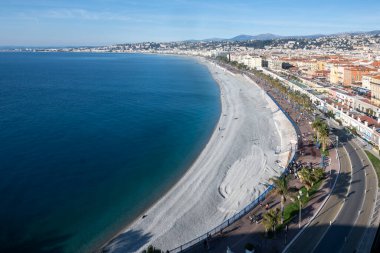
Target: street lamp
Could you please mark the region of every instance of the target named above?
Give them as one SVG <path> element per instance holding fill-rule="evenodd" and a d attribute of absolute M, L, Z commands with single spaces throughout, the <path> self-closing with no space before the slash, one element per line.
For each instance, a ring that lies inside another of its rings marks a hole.
<path fill-rule="evenodd" d="M 337 134 L 336 136 L 336 146 L 338 149 L 339 145 L 339 138 Z"/>
<path fill-rule="evenodd" d="M 299 190 L 299 193 L 297 197 L 298 197 L 299 203 L 299 223 L 298 225 L 300 230 L 301 224 L 301 204 L 302 190 Z"/>
<path fill-rule="evenodd" d="M 330 181 L 330 190 L 332 190 L 332 162 L 330 157 L 329 160 L 329 167 Z"/>

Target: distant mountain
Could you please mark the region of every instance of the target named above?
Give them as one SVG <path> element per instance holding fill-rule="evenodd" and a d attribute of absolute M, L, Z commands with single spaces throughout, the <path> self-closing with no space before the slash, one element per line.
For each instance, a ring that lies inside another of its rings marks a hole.
<path fill-rule="evenodd" d="M 375 31 L 365 32 L 368 34 L 372 35 L 376 35 L 380 34 L 380 30 L 373 30 Z"/>
<path fill-rule="evenodd" d="M 374 35 L 380 34 L 380 30 L 376 30 L 372 31 L 368 31 L 366 32 L 360 31 L 353 32 L 339 33 L 330 35 L 328 36 L 344 35 L 359 35 L 363 34 Z"/>
<path fill-rule="evenodd" d="M 207 38 L 209 39 L 204 39 L 200 40 L 196 39 L 192 39 L 181 41 L 184 42 L 204 42 L 219 41 L 228 41 L 228 39 L 222 38 Z"/>
<path fill-rule="evenodd" d="M 304 38 L 308 39 L 312 39 L 327 36 L 323 34 L 315 34 L 313 35 L 307 35 L 291 36 L 283 36 L 282 38 L 290 39 L 294 38 L 295 39 L 304 39 Z"/>
<path fill-rule="evenodd" d="M 239 35 L 234 37 L 228 40 L 237 41 L 256 40 L 269 40 L 276 39 L 284 37 L 282 36 L 269 33 L 265 33 L 267 34 L 251 35 Z"/>
<path fill-rule="evenodd" d="M 326 34 L 301 35 L 289 36 L 285 36 L 268 33 L 255 35 L 246 35 L 244 34 L 236 36 L 232 38 L 226 39 L 228 38 L 212 38 L 201 40 L 190 40 L 193 41 L 237 41 L 258 40 L 263 40 L 284 39 L 305 39 L 305 38 L 309 39 L 313 39 L 321 37 L 330 36 L 335 36 L 347 34 L 353 35 L 362 34 L 368 34 L 373 35 L 380 34 L 380 30 L 373 30 L 375 31 L 361 32 L 355 32 L 339 33 L 326 35 Z"/>
<path fill-rule="evenodd" d="M 261 34 L 252 36 L 250 35 L 241 35 L 234 37 L 228 40 L 237 41 L 256 40 L 265 40 L 284 39 L 290 39 L 295 38 L 293 39 L 312 38 L 316 38 L 326 36 L 322 34 L 308 35 L 304 35 L 288 36 L 284 36 L 268 33 L 264 34 Z"/>
<path fill-rule="evenodd" d="M 224 41 L 227 39 L 221 38 L 208 38 L 210 39 L 202 40 L 203 41 L 207 41 L 205 42 L 214 41 Z"/>

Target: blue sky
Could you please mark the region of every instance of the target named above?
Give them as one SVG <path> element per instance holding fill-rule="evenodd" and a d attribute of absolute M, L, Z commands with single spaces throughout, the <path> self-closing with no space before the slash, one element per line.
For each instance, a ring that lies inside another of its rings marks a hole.
<path fill-rule="evenodd" d="M 200 39 L 216 37 L 228 38 L 241 34 L 248 34 L 273 33 L 283 35 L 304 35 L 321 33 L 326 34 L 339 32 L 380 30 L 380 0 L 270 0 L 144 0 L 0 0 L 0 45 L 49 46 L 82 45 L 101 45 L 127 42 L 150 41 L 172 41 L 190 39 Z"/>

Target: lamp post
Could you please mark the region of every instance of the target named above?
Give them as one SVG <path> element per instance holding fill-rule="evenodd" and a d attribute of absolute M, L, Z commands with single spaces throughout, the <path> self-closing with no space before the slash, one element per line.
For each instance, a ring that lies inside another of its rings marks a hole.
<path fill-rule="evenodd" d="M 339 139 L 338 135 L 334 136 L 336 137 L 336 149 L 335 147 L 336 153 L 336 158 L 337 160 L 339 155 L 338 153 L 339 143 Z M 330 160 L 330 189 L 332 192 L 332 185 L 331 187 L 332 182 L 332 178 L 331 165 L 331 157 Z"/>
<path fill-rule="evenodd" d="M 300 230 L 301 224 L 301 202 L 302 192 L 303 191 L 299 190 L 299 193 L 297 197 L 298 197 L 299 203 L 299 223 L 298 225 Z"/>
<path fill-rule="evenodd" d="M 339 138 L 337 134 L 336 137 L 336 147 L 339 147 Z"/>
<path fill-rule="evenodd" d="M 329 158 L 329 167 L 330 181 L 330 190 L 332 190 L 332 169 L 331 162 L 332 164 L 331 159 L 332 158 Z"/>

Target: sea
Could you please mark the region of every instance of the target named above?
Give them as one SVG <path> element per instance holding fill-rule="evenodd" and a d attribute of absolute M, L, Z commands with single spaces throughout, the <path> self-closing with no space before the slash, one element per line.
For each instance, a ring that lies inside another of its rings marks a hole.
<path fill-rule="evenodd" d="M 207 143 L 218 121 L 221 109 L 219 88 L 206 67 L 198 63 L 195 59 L 177 56 L 132 54 L 68 53 L 5 53 L 0 53 L 0 252 L 94 252 L 132 221 L 140 217 L 146 209 L 161 197 L 187 170 Z"/>

